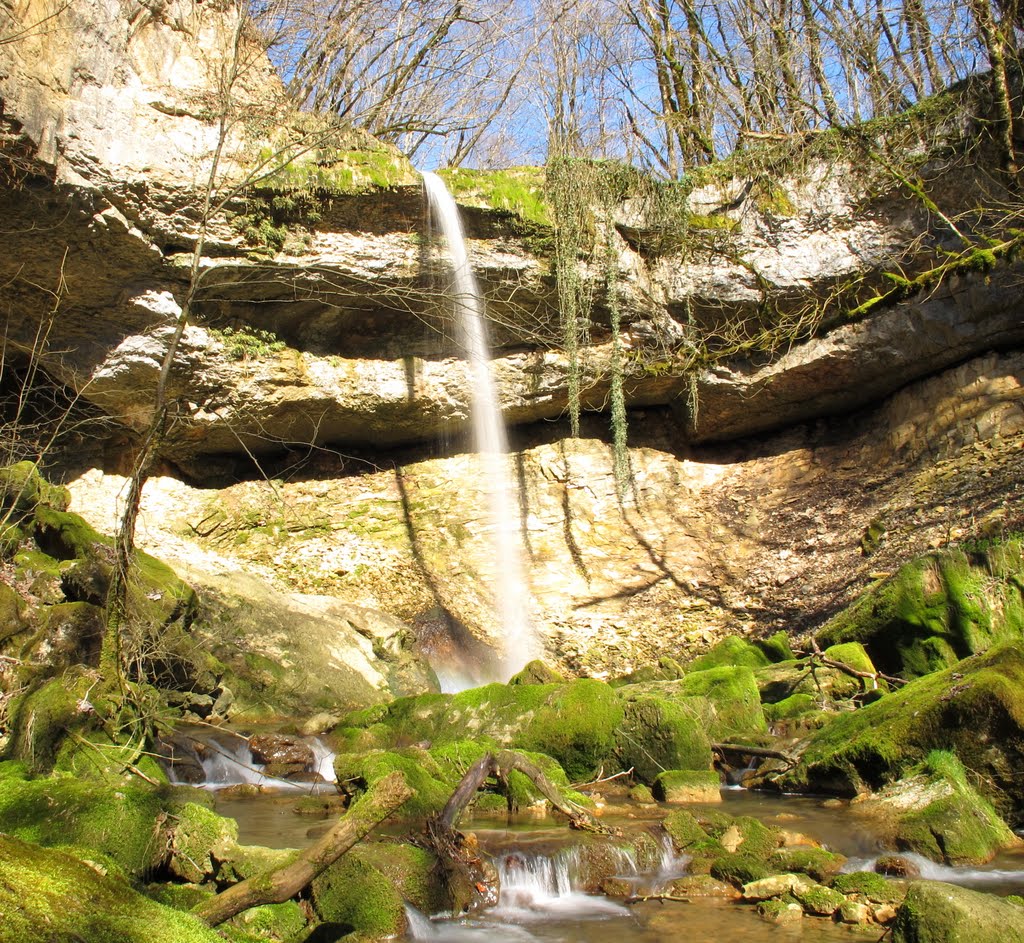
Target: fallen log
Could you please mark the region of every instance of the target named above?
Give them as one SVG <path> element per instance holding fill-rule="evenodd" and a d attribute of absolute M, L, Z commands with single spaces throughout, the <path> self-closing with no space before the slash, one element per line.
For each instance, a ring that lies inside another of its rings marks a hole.
<path fill-rule="evenodd" d="M 256 876 L 232 886 L 196 907 L 192 912 L 209 926 L 216 926 L 245 910 L 263 904 L 281 903 L 290 899 L 310 883 L 322 872 L 392 814 L 414 794 L 401 772 L 394 772 L 374 784 L 326 834 L 289 864 L 279 869 Z"/>

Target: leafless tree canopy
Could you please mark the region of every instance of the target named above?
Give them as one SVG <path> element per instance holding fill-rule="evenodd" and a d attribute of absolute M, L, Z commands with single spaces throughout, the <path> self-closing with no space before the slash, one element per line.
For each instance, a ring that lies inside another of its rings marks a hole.
<path fill-rule="evenodd" d="M 553 155 L 624 159 L 672 178 L 731 151 L 746 138 L 793 134 L 893 113 L 974 72 L 992 69 L 995 82 L 1007 83 L 1006 68 L 1018 52 L 1019 0 L 969 0 L 965 5 L 936 0 L 516 0 L 337 0 L 329 5 L 306 0 L 268 0 L 254 14 L 273 41 L 271 51 L 292 93 L 306 107 L 330 110 L 398 145 L 415 159 L 454 166 L 467 161 L 480 165 L 540 162 Z"/>

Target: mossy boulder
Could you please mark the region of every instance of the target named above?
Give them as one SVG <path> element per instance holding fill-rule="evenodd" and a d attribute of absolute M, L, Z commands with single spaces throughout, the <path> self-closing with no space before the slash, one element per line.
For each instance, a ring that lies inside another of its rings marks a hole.
<path fill-rule="evenodd" d="M 13 700 L 9 708 L 9 722 L 10 736 L 4 754 L 5 758 L 24 761 L 32 772 L 48 772 L 53 769 L 62 744 L 67 737 L 85 732 L 95 726 L 95 718 L 87 706 L 87 696 L 99 680 L 82 669 L 72 669 L 51 680 L 37 680 Z"/>
<path fill-rule="evenodd" d="M 777 719 L 794 717 L 799 710 L 812 704 L 819 708 L 835 706 L 842 702 L 865 695 L 869 691 L 888 691 L 886 683 L 875 678 L 864 678 L 809 657 L 782 661 L 756 670 L 755 677 L 760 696 L 766 707 L 766 716 Z M 875 667 L 863 646 L 855 641 L 831 646 L 822 653 L 826 660 L 869 675 L 877 674 Z M 767 705 L 785 705 L 772 710 Z"/>
<path fill-rule="evenodd" d="M 830 886 L 852 900 L 874 904 L 895 904 L 902 901 L 907 891 L 906 885 L 901 882 L 891 881 L 874 872 L 858 871 L 838 875 L 832 881 Z"/>
<path fill-rule="evenodd" d="M 678 682 L 674 683 L 675 697 L 690 698 L 697 697 L 707 699 L 712 708 L 711 715 L 705 718 L 707 731 L 712 740 L 732 740 L 748 738 L 756 739 L 768 730 L 753 670 L 747 666 L 713 668 L 691 672 Z"/>
<path fill-rule="evenodd" d="M 826 883 L 838 874 L 847 860 L 845 856 L 822 848 L 799 846 L 777 848 L 768 858 L 768 865 L 778 872 L 800 873 L 805 874 L 820 883 Z"/>
<path fill-rule="evenodd" d="M 873 816 L 880 832 L 900 850 L 913 851 L 933 860 L 951 865 L 980 864 L 991 860 L 999 850 L 1018 845 L 1020 841 L 996 813 L 991 804 L 977 793 L 969 783 L 963 766 L 955 756 L 945 751 L 932 751 L 918 772 L 891 785 L 855 806 L 859 814 Z"/>
<path fill-rule="evenodd" d="M 704 803 L 721 801 L 719 774 L 713 770 L 666 770 L 656 776 L 652 789 L 653 795 L 657 800 L 672 803 Z"/>
<path fill-rule="evenodd" d="M 42 846 L 74 846 L 107 856 L 132 877 L 142 875 L 163 861 L 167 853 L 165 838 L 160 827 L 166 803 L 155 790 L 127 785 L 118 789 L 71 777 L 27 778 L 23 764 L 2 763 L 0 767 L 9 774 L 0 777 L 0 831 Z"/>
<path fill-rule="evenodd" d="M 201 883 L 213 876 L 217 870 L 217 859 L 225 857 L 229 849 L 237 844 L 238 826 L 234 820 L 222 817 L 204 806 L 192 802 L 183 804 L 176 812 L 175 821 L 170 833 L 170 871 L 177 877 L 191 883 Z"/>
<path fill-rule="evenodd" d="M 53 940 L 110 941 L 114 943 L 222 943 L 221 936 L 191 915 L 163 905 L 135 891 L 118 879 L 103 875 L 93 868 L 68 854 L 40 847 L 9 834 L 0 834 L 0 943 L 23 943 L 30 940 Z"/>
<path fill-rule="evenodd" d="M 492 684 L 451 695 L 435 694 L 401 698 L 386 707 L 354 712 L 346 717 L 334 734 L 344 750 L 352 753 L 374 748 L 389 750 L 414 744 L 432 747 L 459 740 L 471 739 L 494 748 L 507 747 L 546 754 L 556 760 L 572 778 L 582 778 L 615 758 L 615 733 L 623 720 L 624 706 L 613 687 L 593 679 L 582 679 L 562 684 Z"/>
<path fill-rule="evenodd" d="M 716 668 L 744 666 L 751 668 L 762 667 L 777 659 L 771 659 L 763 648 L 738 636 L 729 636 L 719 642 L 707 653 L 695 659 L 686 666 L 687 673 L 698 672 Z M 778 650 L 778 645 L 768 646 L 773 652 Z"/>
<path fill-rule="evenodd" d="M 547 684 L 560 683 L 565 681 L 564 677 L 540 660 L 533 660 L 509 680 L 509 685 L 540 684 Z"/>
<path fill-rule="evenodd" d="M 0 648 L 4 647 L 7 642 L 28 631 L 30 625 L 28 619 L 27 607 L 21 595 L 5 583 L 0 583 Z"/>
<path fill-rule="evenodd" d="M 622 722 L 615 732 L 615 751 L 621 767 L 633 770 L 633 775 L 643 783 L 652 784 L 662 770 L 711 770 L 712 757 L 709 739 L 699 714 L 685 705 L 651 695 L 639 694 L 625 700 Z"/>
<path fill-rule="evenodd" d="M 769 876 L 773 871 L 768 862 L 781 841 L 782 833 L 777 829 L 749 816 L 734 817 L 718 810 L 683 810 L 672 811 L 665 819 L 663 825 L 677 851 L 691 855 L 690 871 L 696 874 L 709 873 L 717 879 L 737 887 Z"/>
<path fill-rule="evenodd" d="M 289 941 L 296 939 L 307 927 L 307 918 L 298 902 L 291 900 L 278 904 L 270 904 L 257 906 L 244 911 L 231 920 L 230 926 L 245 932 L 247 936 L 254 937 L 260 940 Z"/>
<path fill-rule="evenodd" d="M 893 576 L 870 588 L 852 605 L 828 622 L 817 635 L 822 646 L 857 640 L 863 644 L 875 662 L 885 673 L 918 676 L 954 665 L 959 659 L 984 651 L 997 642 L 1021 637 L 1024 625 L 1024 543 L 1017 537 L 981 549 L 949 548 L 924 555 L 905 564 Z"/>
<path fill-rule="evenodd" d="M 533 718 L 526 724 L 518 741 L 522 749 L 546 754 L 557 760 L 571 779 L 584 779 L 615 755 L 616 736 L 624 717 L 624 707 L 620 698 L 608 684 L 592 679 L 582 679 L 555 689 L 545 701 L 536 708 Z"/>
<path fill-rule="evenodd" d="M 847 901 L 844 895 L 833 889 L 813 882 L 806 888 L 794 890 L 793 894 L 800 903 L 806 913 L 816 916 L 832 916 Z"/>
<path fill-rule="evenodd" d="M 672 840 L 673 845 L 677 851 L 687 853 L 692 856 L 711 857 L 725 853 L 719 841 L 711 835 L 696 813 L 687 809 L 679 809 L 668 814 L 663 821 L 663 828 Z"/>
<path fill-rule="evenodd" d="M 996 896 L 941 882 L 921 881 L 911 884 L 902 905 L 898 909 L 892 929 L 894 943 L 1024 943 L 1024 909 Z"/>
<path fill-rule="evenodd" d="M 451 904 L 439 894 L 438 883 L 430 878 L 437 861 L 430 853 L 410 845 L 362 843 L 337 861 L 312 882 L 311 891 L 313 905 L 319 918 L 325 923 L 373 938 L 390 937 L 406 930 L 405 900 L 427 913 L 436 912 Z"/>
<path fill-rule="evenodd" d="M 997 806 L 1024 806 L 1024 783 L 1018 773 L 1024 762 L 1024 643 L 1014 642 L 1000 644 L 949 669 L 923 677 L 853 712 L 839 714 L 811 737 L 797 767 L 777 778 L 782 788 L 850 795 L 879 789 L 908 773 L 934 749 L 951 750 L 967 769 L 979 775 L 987 798 L 997 800 Z"/>
<path fill-rule="evenodd" d="M 0 511 L 10 512 L 14 518 L 31 514 L 40 506 L 51 508 L 58 511 L 65 511 L 70 503 L 70 493 L 66 487 L 51 484 L 39 473 L 38 466 L 30 461 L 23 461 L 0 468 Z"/>
<path fill-rule="evenodd" d="M 420 747 L 409 747 L 397 750 L 373 750 L 362 753 L 338 753 L 335 758 L 335 772 L 340 790 L 352 798 L 359 796 L 372 785 L 393 771 L 401 771 L 415 791 L 415 795 L 402 806 L 401 816 L 412 819 L 423 818 L 442 809 L 466 771 L 490 749 L 489 745 L 471 741 L 455 741 L 426 750 Z M 527 808 L 543 801 L 543 796 L 525 774 L 512 770 L 505 784 L 507 791 L 501 796 L 483 790 L 478 793 L 472 804 L 481 811 Z M 537 766 L 549 781 L 574 800 L 586 802 L 580 795 L 569 790 L 566 772 L 551 757 L 541 754 L 524 752 L 525 756 Z"/>
<path fill-rule="evenodd" d="M 334 766 L 339 789 L 354 798 L 360 795 L 377 782 L 394 771 L 401 771 L 415 794 L 402 806 L 402 817 L 421 818 L 441 811 L 450 795 L 458 778 L 452 779 L 448 771 L 427 751 L 417 747 L 410 747 L 399 750 L 376 750 L 365 753 L 340 753 L 336 755 Z"/>

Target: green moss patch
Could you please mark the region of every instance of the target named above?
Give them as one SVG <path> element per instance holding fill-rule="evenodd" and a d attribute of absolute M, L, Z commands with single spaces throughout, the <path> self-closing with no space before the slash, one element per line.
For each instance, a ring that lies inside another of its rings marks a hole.
<path fill-rule="evenodd" d="M 314 908 L 321 920 L 373 938 L 382 938 L 403 932 L 406 926 L 404 902 L 408 900 L 428 912 L 435 912 L 446 904 L 434 892 L 429 875 L 436 862 L 423 850 L 406 846 L 366 843 L 357 847 L 334 863 L 313 882 L 311 891 Z"/>
<path fill-rule="evenodd" d="M 961 658 L 987 650 L 998 641 L 1020 637 L 1024 627 L 1024 598 L 1020 586 L 1024 571 L 1024 548 L 1017 538 L 974 551 L 952 548 L 927 554 L 904 565 L 893 576 L 868 590 L 854 604 L 831 620 L 817 635 L 821 645 L 858 641 L 864 645 L 874 662 L 886 673 L 918 676 L 950 666 Z"/>
<path fill-rule="evenodd" d="M 753 668 L 762 667 L 777 659 L 771 659 L 763 648 L 738 636 L 730 636 L 717 643 L 708 653 L 697 658 L 686 667 L 689 672 L 697 672 L 719 667 L 742 666 Z M 779 649 L 776 643 L 775 650 Z"/>
<path fill-rule="evenodd" d="M 158 824 L 164 805 L 154 790 L 126 786 L 116 790 L 101 785 L 64 776 L 41 779 L 23 779 L 12 776 L 0 781 L 0 831 L 43 846 L 60 846 L 73 845 L 108 856 L 130 875 L 139 876 L 159 863 L 167 853 L 162 844 Z"/>
<path fill-rule="evenodd" d="M 110 943 L 220 943 L 221 937 L 192 916 L 162 905 L 136 892 L 120 881 L 102 875 L 86 864 L 68 855 L 27 843 L 11 835 L 0 834 L 0 943 L 21 943 L 37 939 L 99 941 Z"/>
<path fill-rule="evenodd" d="M 919 679 L 873 703 L 849 713 L 838 714 L 829 724 L 813 735 L 797 767 L 779 779 L 784 787 L 851 795 L 886 785 L 912 770 L 934 749 L 950 749 L 968 769 L 980 775 L 989 797 L 1020 806 L 1024 801 L 1024 785 L 1017 774 L 1024 760 L 1024 643 L 1005 643 L 946 670 Z"/>

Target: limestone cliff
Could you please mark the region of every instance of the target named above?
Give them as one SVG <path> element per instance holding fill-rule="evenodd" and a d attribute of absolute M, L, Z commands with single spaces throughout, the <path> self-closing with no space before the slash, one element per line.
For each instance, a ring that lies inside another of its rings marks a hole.
<path fill-rule="evenodd" d="M 5 243 L 0 273 L 11 363 L 37 365 L 33 393 L 51 382 L 101 429 L 74 441 L 69 481 L 81 511 L 109 529 L 116 504 L 116 470 L 147 423 L 160 361 L 190 286 L 197 318 L 187 327 L 171 378 L 177 413 L 162 448 L 171 477 L 147 499 L 141 543 L 186 565 L 246 569 L 282 591 L 320 594 L 399 615 L 426 637 L 437 620 L 494 641 L 481 501 L 471 458 L 435 443 L 457 441 L 469 417 L 466 365 L 455 342 L 415 175 L 400 156 L 322 118 L 289 112 L 270 65 L 229 4 L 77 2 L 55 12 L 34 1 L 0 8 L 0 117 Z M 599 418 L 583 442 L 563 439 L 568 387 L 548 218 L 488 199 L 486 175 L 451 182 L 465 208 L 473 260 L 488 298 L 502 411 L 520 435 L 521 524 L 531 561 L 532 607 L 550 653 L 577 671 L 618 671 L 725 631 L 804 627 L 910 552 L 988 527 L 1019 527 L 1022 435 L 1020 277 L 1013 234 L 991 223 L 1013 195 L 989 167 L 979 136 L 985 96 L 970 82 L 933 106 L 852 139 L 814 137 L 695 178 L 673 229 L 635 194 L 619 202 L 607 230 L 622 307 L 634 488 L 618 496 Z M 583 406 L 598 415 L 608 406 L 612 343 L 605 291 L 609 270 L 590 259 L 579 263 L 595 299 L 583 362 Z M 888 536 L 875 558 L 864 555 L 860 538 L 878 520 Z M 205 241 L 198 284 L 189 285 L 191 254 L 202 227 Z M 914 153 L 912 178 L 892 171 L 888 154 Z M 542 174 L 522 170 L 519 185 L 542 199 Z"/>

